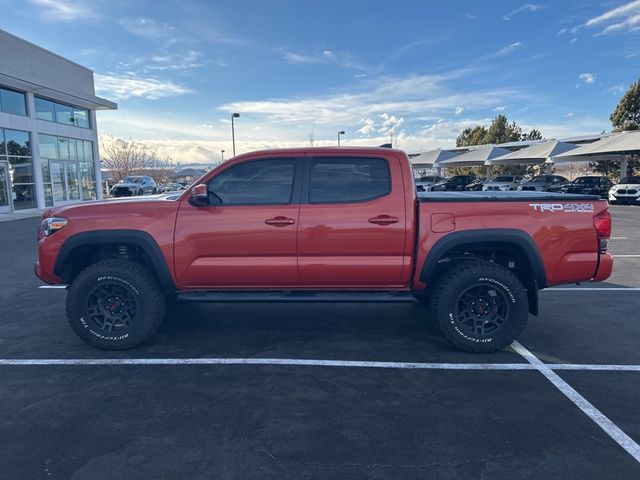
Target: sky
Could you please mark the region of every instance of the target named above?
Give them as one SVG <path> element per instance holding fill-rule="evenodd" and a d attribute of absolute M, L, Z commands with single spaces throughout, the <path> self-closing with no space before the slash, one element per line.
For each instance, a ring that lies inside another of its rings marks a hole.
<path fill-rule="evenodd" d="M 0 0 L 0 28 L 94 70 L 96 94 L 119 104 L 116 111 L 98 111 L 98 128 L 101 135 L 145 141 L 162 156 L 183 163 L 219 161 L 223 149 L 231 156 L 231 112 L 241 113 L 235 121 L 237 153 L 266 148 L 302 146 L 336 144 L 337 132 L 344 129 L 343 145 L 377 145 L 388 142 L 411 153 L 452 146 L 462 128 L 487 123 L 500 112 L 527 129 L 537 128 L 548 139 L 611 130 L 609 116 L 624 92 L 640 75 L 640 1 L 557 0 L 526 3 L 519 1 L 377 1 L 237 0 L 233 1 L 23 0 Z"/>

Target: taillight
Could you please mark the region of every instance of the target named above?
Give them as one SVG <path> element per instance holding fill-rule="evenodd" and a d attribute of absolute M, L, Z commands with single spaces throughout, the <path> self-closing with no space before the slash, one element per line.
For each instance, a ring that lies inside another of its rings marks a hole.
<path fill-rule="evenodd" d="M 611 235 L 612 226 L 611 217 L 609 212 L 610 211 L 606 210 L 598 214 L 593 217 L 594 225 L 599 243 L 599 249 L 601 253 L 606 253 L 608 246 L 608 241 Z"/>

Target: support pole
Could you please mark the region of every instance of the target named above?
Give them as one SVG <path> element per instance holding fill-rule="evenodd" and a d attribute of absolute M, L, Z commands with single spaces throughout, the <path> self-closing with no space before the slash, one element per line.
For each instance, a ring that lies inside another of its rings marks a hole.
<path fill-rule="evenodd" d="M 627 156 L 624 156 L 620 163 L 620 179 L 627 176 L 628 174 L 628 160 Z"/>

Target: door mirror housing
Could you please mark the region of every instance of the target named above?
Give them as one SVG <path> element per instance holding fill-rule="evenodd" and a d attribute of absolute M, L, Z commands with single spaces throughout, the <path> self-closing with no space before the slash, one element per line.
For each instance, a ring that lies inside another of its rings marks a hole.
<path fill-rule="evenodd" d="M 209 204 L 208 186 L 205 184 L 198 184 L 192 188 L 189 199 L 189 203 L 194 206 L 198 207 L 210 205 Z"/>

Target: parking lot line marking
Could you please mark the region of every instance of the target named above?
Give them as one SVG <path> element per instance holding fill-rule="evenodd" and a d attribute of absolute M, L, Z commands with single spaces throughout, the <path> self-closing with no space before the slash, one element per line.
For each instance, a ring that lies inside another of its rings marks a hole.
<path fill-rule="evenodd" d="M 63 289 L 68 287 L 65 285 L 45 285 L 37 287 L 40 289 Z"/>
<path fill-rule="evenodd" d="M 631 372 L 635 371 L 640 372 L 640 365 L 626 365 L 588 364 L 549 364 L 545 364 L 552 370 L 596 371 L 626 371 Z"/>
<path fill-rule="evenodd" d="M 355 361 L 341 360 L 303 359 L 268 358 L 89 358 L 83 359 L 0 359 L 0 366 L 43 366 L 78 365 L 82 366 L 103 365 L 262 365 L 289 366 L 312 366 L 366 368 L 411 369 L 455 370 L 537 370 L 536 366 L 529 363 L 448 363 L 402 362 Z M 612 364 L 552 364 L 545 364 L 550 370 L 603 371 L 621 371 L 640 372 L 640 365 Z"/>
<path fill-rule="evenodd" d="M 556 291 L 640 291 L 640 287 L 554 287 L 541 290 L 545 292 Z"/>
<path fill-rule="evenodd" d="M 613 255 L 614 258 L 640 258 L 640 255 L 632 254 L 623 254 L 619 255 Z"/>
<path fill-rule="evenodd" d="M 528 363 L 494 363 L 436 363 L 402 362 L 353 361 L 304 359 L 254 358 L 99 358 L 93 359 L 0 359 L 0 366 L 19 366 L 92 365 L 264 365 L 344 367 L 375 368 L 404 369 L 464 370 L 535 370 L 536 368 Z"/>
<path fill-rule="evenodd" d="M 536 366 L 539 372 L 545 376 L 549 381 L 590 418 L 606 433 L 640 464 L 640 446 L 608 418 L 566 382 L 547 365 L 540 360 L 536 356 L 517 341 L 513 341 L 511 347 L 532 365 Z"/>
<path fill-rule="evenodd" d="M 620 236 L 618 237 L 610 237 L 610 240 L 626 240 L 627 238 L 628 237 Z"/>

